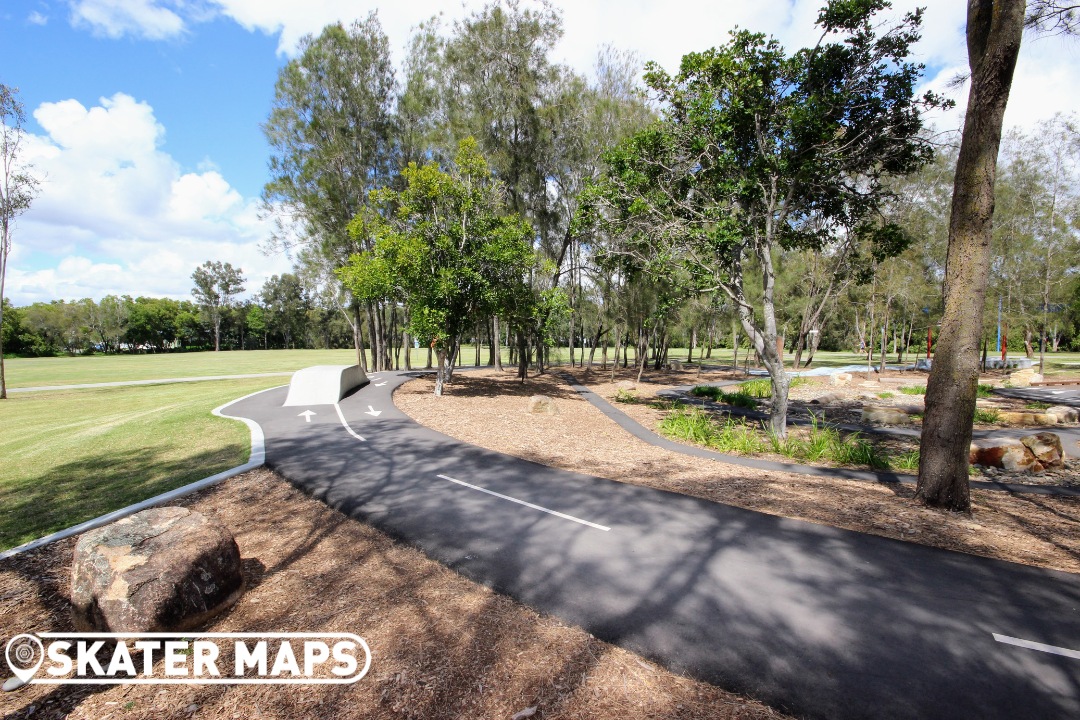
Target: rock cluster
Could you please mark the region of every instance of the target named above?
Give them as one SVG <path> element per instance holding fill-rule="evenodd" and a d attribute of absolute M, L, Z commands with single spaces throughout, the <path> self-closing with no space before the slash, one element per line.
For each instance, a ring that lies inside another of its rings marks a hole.
<path fill-rule="evenodd" d="M 1040 473 L 1047 469 L 1063 467 L 1065 456 L 1060 437 L 1054 433 L 1044 432 L 1018 438 L 997 438 L 980 441 L 972 444 L 969 459 L 972 464 L 1000 469 L 1010 472 Z"/>

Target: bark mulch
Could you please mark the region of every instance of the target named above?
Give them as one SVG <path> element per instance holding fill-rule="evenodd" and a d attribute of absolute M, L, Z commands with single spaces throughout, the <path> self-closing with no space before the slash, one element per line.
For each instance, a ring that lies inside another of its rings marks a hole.
<path fill-rule="evenodd" d="M 482 372 L 457 374 L 442 399 L 433 397 L 433 381 L 426 377 L 408 382 L 395 392 L 395 404 L 419 422 L 463 441 L 541 463 L 629 483 L 668 490 L 767 513 L 989 557 L 1068 572 L 1080 572 L 1080 500 L 973 490 L 970 515 L 926 508 L 913 500 L 913 486 L 891 486 L 782 472 L 767 472 L 698 459 L 652 446 L 629 435 L 574 392 L 562 379 L 551 374 L 529 377 L 522 385 L 511 373 Z M 648 373 L 636 390 L 639 398 L 648 402 L 660 389 L 726 379 L 727 374 L 691 371 Z M 636 379 L 636 372 L 596 372 L 572 370 L 578 380 L 611 401 L 616 396 L 618 381 Z M 617 405 L 648 428 L 654 428 L 664 412 L 643 403 Z M 544 394 L 556 399 L 558 415 L 531 415 L 525 410 L 529 395 Z"/>
<path fill-rule="evenodd" d="M 6 718 L 215 718 L 341 718 L 509 718 L 535 707 L 533 718 L 687 718 L 756 719 L 785 717 L 765 705 L 677 675 L 461 577 L 415 550 L 306 496 L 270 471 L 259 469 L 178 502 L 219 519 L 235 532 L 249 589 L 237 604 L 204 629 L 213 632 L 352 632 L 366 639 L 374 657 L 369 674 L 354 685 L 110 686 L 29 686 L 0 696 L 0 713 Z M 0 562 L 0 639 L 26 632 L 71 631 L 67 599 L 74 538 Z"/>

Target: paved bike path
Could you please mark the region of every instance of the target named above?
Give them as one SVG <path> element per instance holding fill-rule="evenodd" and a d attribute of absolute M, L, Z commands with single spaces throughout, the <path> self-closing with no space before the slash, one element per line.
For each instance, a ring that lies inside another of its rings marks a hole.
<path fill-rule="evenodd" d="M 391 391 L 408 377 L 386 373 L 337 405 L 281 408 L 286 389 L 273 390 L 239 401 L 222 412 L 258 421 L 265 433 L 267 464 L 311 494 L 414 545 L 468 577 L 676 670 L 756 697 L 796 715 L 819 718 L 1063 718 L 1080 716 L 1080 651 L 1071 657 L 998 642 L 993 634 L 1040 643 L 1066 653 L 1080 649 L 1080 576 L 996 561 L 749 511 L 685 496 L 554 469 L 464 444 L 416 424 L 392 405 Z"/>

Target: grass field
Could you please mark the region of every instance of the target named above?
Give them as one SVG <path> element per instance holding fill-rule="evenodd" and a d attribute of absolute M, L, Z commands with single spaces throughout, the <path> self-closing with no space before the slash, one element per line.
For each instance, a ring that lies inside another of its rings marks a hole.
<path fill-rule="evenodd" d="M 243 423 L 211 416 L 211 409 L 243 395 L 280 384 L 287 378 L 264 378 L 245 380 L 15 394 L 0 404 L 0 549 L 9 548 L 246 462 L 250 454 L 249 430 Z"/>
<path fill-rule="evenodd" d="M 288 382 L 285 377 L 14 394 L 0 406 L 0 548 L 7 548 L 78 523 L 245 462 L 249 454 L 248 430 L 242 424 L 210 416 L 212 408 L 252 392 Z M 7 360 L 9 385 L 19 387 L 294 371 L 315 364 L 348 364 L 356 357 L 352 351 L 281 350 L 183 354 L 19 359 Z M 1059 353 L 1048 364 L 1048 375 L 1080 375 L 1080 353 Z M 849 353 L 817 353 L 814 367 L 862 364 L 863 357 Z M 717 349 L 707 364 L 731 363 L 731 350 Z M 414 367 L 424 367 L 427 350 L 413 349 Z M 551 352 L 553 362 L 567 362 L 567 347 Z M 464 365 L 474 365 L 474 347 L 463 347 Z M 686 349 L 672 349 L 668 357 L 686 359 Z M 481 361 L 486 363 L 488 352 L 481 348 Z"/>
<path fill-rule="evenodd" d="M 320 364 L 355 364 L 355 353 L 351 350 L 269 350 L 168 354 L 38 358 L 15 358 L 6 360 L 8 386 L 12 388 L 95 383 L 182 377 L 198 377 L 294 371 L 303 367 Z M 1047 375 L 1080 374 L 1080 353 L 1047 354 Z M 818 352 L 811 367 L 832 367 L 866 364 L 865 355 L 841 352 Z M 731 364 L 733 355 L 730 349 L 716 348 L 706 364 Z M 552 363 L 566 363 L 569 359 L 568 348 L 552 348 L 549 354 Z M 425 367 L 427 360 L 427 349 L 412 349 L 413 367 Z M 475 346 L 464 346 L 462 350 L 462 362 L 465 366 L 474 365 Z M 685 361 L 688 351 L 684 348 L 672 348 L 668 357 Z M 481 363 L 487 364 L 488 351 L 485 345 L 480 352 Z M 746 353 L 745 348 L 739 352 L 739 366 L 744 366 Z M 915 356 L 905 355 L 905 364 L 914 363 Z M 789 367 L 794 357 L 789 353 L 784 357 Z M 503 360 L 508 363 L 508 351 L 503 348 Z M 700 362 L 701 352 L 695 351 L 694 360 Z M 888 364 L 895 364 L 895 356 L 890 356 Z M 634 354 L 631 349 L 629 361 L 634 362 Z M 580 347 L 574 354 L 580 360 Z M 600 361 L 599 350 L 594 360 Z"/>

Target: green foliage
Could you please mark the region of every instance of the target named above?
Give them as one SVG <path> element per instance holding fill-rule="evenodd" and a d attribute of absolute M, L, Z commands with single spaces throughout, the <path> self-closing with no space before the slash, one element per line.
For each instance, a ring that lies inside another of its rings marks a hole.
<path fill-rule="evenodd" d="M 908 395 L 925 395 L 927 390 L 926 385 L 919 385 L 915 386 L 899 387 L 898 391 L 903 394 Z"/>
<path fill-rule="evenodd" d="M 1024 404 L 1025 409 L 1040 410 L 1044 410 L 1050 408 L 1051 404 L 1043 402 L 1035 401 L 1030 401 Z"/>
<path fill-rule="evenodd" d="M 999 411 L 994 409 L 988 409 L 976 408 L 974 415 L 974 422 L 978 424 L 996 424 L 1001 422 L 1001 415 Z"/>
<path fill-rule="evenodd" d="M 347 287 L 360 299 L 381 295 L 401 299 L 408 305 L 410 334 L 442 353 L 448 352 L 462 333 L 471 327 L 473 318 L 498 313 L 510 315 L 533 312 L 532 295 L 525 281 L 535 259 L 529 241 L 533 233 L 528 223 L 504 211 L 502 186 L 494 181 L 474 139 L 461 141 L 454 165 L 446 172 L 433 163 L 420 166 L 411 163 L 402 173 L 403 188 L 399 191 L 384 189 L 370 193 L 371 210 L 358 215 L 349 225 L 350 234 L 375 238 L 371 251 L 354 255 L 338 275 Z"/>
<path fill-rule="evenodd" d="M 994 394 L 994 386 L 987 384 L 977 384 L 977 398 L 991 398 Z"/>
<path fill-rule="evenodd" d="M 626 404 L 635 404 L 640 400 L 634 392 L 621 389 L 618 389 L 614 397 L 615 402 Z"/>
<path fill-rule="evenodd" d="M 900 470 L 905 472 L 914 473 L 918 471 L 920 456 L 919 450 L 915 450 L 904 452 L 894 456 L 890 460 L 890 465 L 893 469 Z"/>
<path fill-rule="evenodd" d="M 725 403 L 732 406 L 750 409 L 754 409 L 758 406 L 753 395 L 747 392 L 745 389 L 741 389 L 734 393 L 727 393 L 722 388 L 713 386 L 697 386 L 691 390 L 691 394 L 700 397 L 705 397 L 717 402 Z"/>
<path fill-rule="evenodd" d="M 857 433 L 845 435 L 815 419 L 806 438 L 790 435 L 784 439 L 773 433 L 768 433 L 746 422 L 729 417 L 720 422 L 704 410 L 683 406 L 673 410 L 658 425 L 661 432 L 667 436 L 699 444 L 721 452 L 751 455 L 771 451 L 797 461 L 828 461 L 842 465 L 858 465 L 884 469 L 890 466 L 890 459 L 878 452 L 874 445 Z"/>
<path fill-rule="evenodd" d="M 884 399 L 889 399 L 896 396 L 894 393 L 885 391 L 887 392 L 881 392 L 877 394 L 877 397 Z"/>

